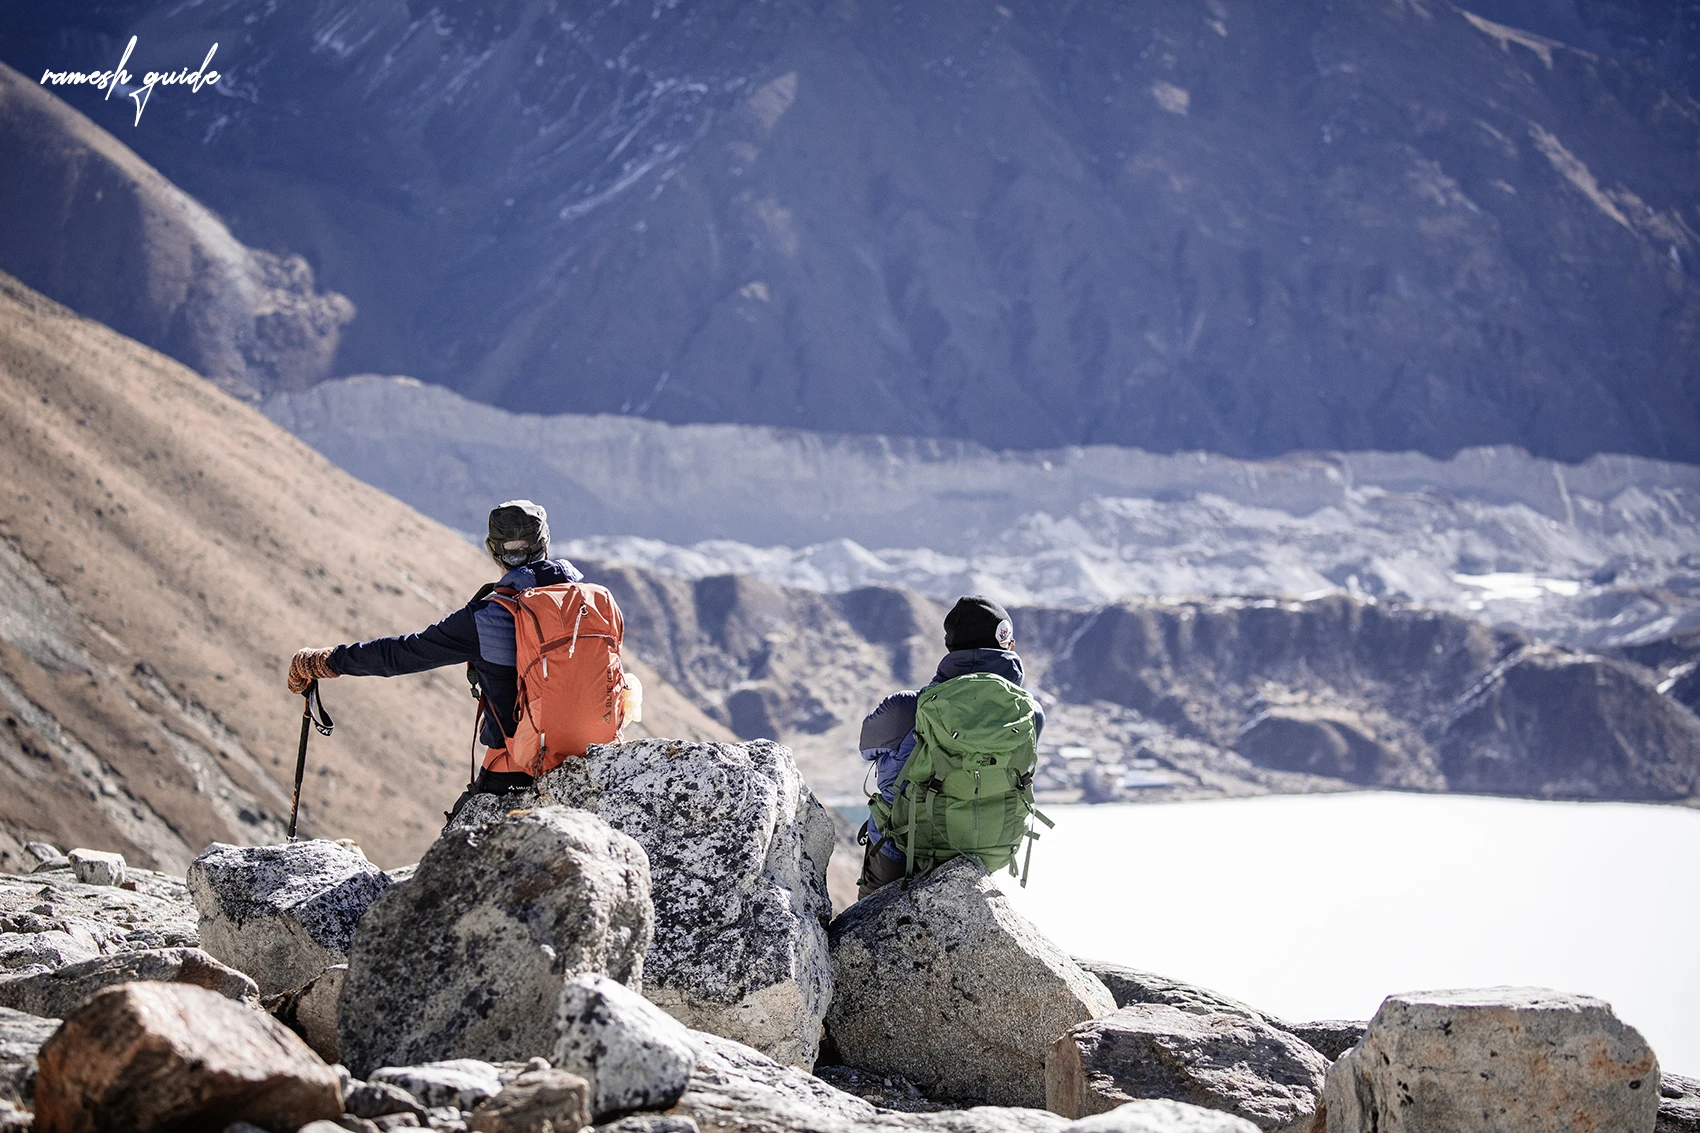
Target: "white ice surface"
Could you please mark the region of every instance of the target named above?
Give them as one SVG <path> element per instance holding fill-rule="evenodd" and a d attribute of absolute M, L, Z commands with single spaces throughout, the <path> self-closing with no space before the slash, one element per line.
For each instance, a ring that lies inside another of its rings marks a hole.
<path fill-rule="evenodd" d="M 1121 963 L 1208 987 L 1295 1022 L 1326 1018 L 1369 1019 L 1387 993 L 1508 984 L 1542 986 L 1603 997 L 1652 1044 L 1665 1070 L 1700 1077 L 1700 810 L 1629 804 L 1583 804 L 1387 793 L 1046 808 L 1058 825 L 1035 845 L 1032 884 L 1024 891 L 1005 873 L 999 880 L 1019 909 L 1072 954 Z"/>

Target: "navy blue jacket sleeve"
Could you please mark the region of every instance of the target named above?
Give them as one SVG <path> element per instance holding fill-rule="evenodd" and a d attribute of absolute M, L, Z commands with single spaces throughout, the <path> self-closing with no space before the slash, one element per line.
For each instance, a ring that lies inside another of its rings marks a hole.
<path fill-rule="evenodd" d="M 471 606 L 450 614 L 421 632 L 338 646 L 329 657 L 330 666 L 341 676 L 394 676 L 419 672 L 447 665 L 477 660 L 479 656 L 479 640 Z"/>

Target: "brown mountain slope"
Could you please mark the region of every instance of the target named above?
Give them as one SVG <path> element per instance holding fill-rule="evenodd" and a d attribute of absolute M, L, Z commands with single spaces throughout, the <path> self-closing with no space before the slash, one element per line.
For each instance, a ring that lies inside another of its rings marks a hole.
<path fill-rule="evenodd" d="M 283 689 L 283 670 L 293 649 L 421 628 L 463 600 L 492 573 L 485 558 L 451 532 L 348 476 L 193 372 L 0 276 L 0 869 L 15 868 L 23 839 L 121 849 L 137 864 L 178 869 L 209 840 L 277 841 L 287 820 L 300 703 Z M 302 828 L 305 833 L 353 837 L 386 866 L 413 859 L 435 834 L 466 773 L 471 703 L 458 670 L 388 681 L 343 679 L 326 685 L 325 696 L 339 726 L 331 739 L 313 738 Z M 727 735 L 640 667 L 649 680 L 651 726 L 670 735 Z"/>

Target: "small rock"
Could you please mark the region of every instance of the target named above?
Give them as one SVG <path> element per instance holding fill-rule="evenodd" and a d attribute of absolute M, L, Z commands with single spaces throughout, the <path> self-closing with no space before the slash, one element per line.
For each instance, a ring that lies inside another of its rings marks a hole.
<path fill-rule="evenodd" d="M 126 863 L 122 854 L 75 848 L 66 855 L 78 881 L 85 884 L 104 886 L 121 886 L 126 878 Z"/>
<path fill-rule="evenodd" d="M 327 1063 L 340 1063 L 337 1030 L 338 1007 L 347 972 L 347 965 L 334 965 L 301 986 L 263 1000 L 262 1007 L 297 1034 Z"/>
<path fill-rule="evenodd" d="M 474 1059 L 456 1059 L 405 1067 L 384 1067 L 372 1072 L 370 1082 L 395 1085 L 408 1092 L 426 1108 L 453 1106 L 460 1110 L 471 1110 L 479 1103 L 499 1093 L 502 1087 L 501 1077 L 496 1067 L 489 1063 Z"/>
<path fill-rule="evenodd" d="M 371 1124 L 378 1130 L 383 1131 L 400 1128 L 420 1128 L 420 1122 L 417 1116 L 411 1113 L 398 1113 L 384 1116 L 371 1120 Z"/>
<path fill-rule="evenodd" d="M 555 1130 L 575 1132 L 590 1123 L 590 1086 L 583 1078 L 562 1070 L 529 1070 L 513 1080 L 498 1095 L 475 1108 L 468 1126 L 477 1133 L 550 1133 Z"/>
<path fill-rule="evenodd" d="M 364 858 L 323 839 L 272 846 L 240 847 L 215 842 L 191 864 L 186 882 L 200 915 L 199 929 L 202 947 L 221 960 L 250 974 L 264 996 L 276 995 L 305 984 L 329 967 L 345 962 L 357 921 L 376 897 L 392 884 L 389 878 Z"/>
<path fill-rule="evenodd" d="M 521 1061 L 552 1050 L 561 989 L 573 975 L 598 972 L 627 983 L 641 982 L 653 917 L 647 861 L 641 846 L 587 811 L 544 806 L 489 825 L 451 832 L 439 838 L 424 856 L 413 879 L 390 890 L 369 909 L 352 950 L 338 1021 L 341 1058 L 358 1074 L 378 1065 L 412 1065 L 456 1057 Z"/>
<path fill-rule="evenodd" d="M 1246 1119 L 1218 1110 L 1165 1099 L 1143 1099 L 1125 1103 L 1111 1110 L 1082 1119 L 1066 1126 L 1060 1133 L 1258 1133 L 1258 1127 Z"/>
<path fill-rule="evenodd" d="M 1134 1004 L 1105 1018 L 1079 1024 L 1055 1042 L 1046 1066 L 1047 1108 L 1075 1119 L 1108 1111 L 1135 1099 L 1168 1099 L 1228 1112 L 1247 1119 L 1267 1133 L 1311 1133 L 1329 1061 L 1297 1037 L 1259 1021 L 1228 1013 L 1195 1014 L 1164 1004 Z"/>
<path fill-rule="evenodd" d="M 138 982 L 106 988 L 80 1007 L 41 1048 L 34 1103 L 40 1133 L 78 1133 L 115 1129 L 146 1131 L 185 1128 L 221 1128 L 233 1121 L 244 1120 L 272 1129 L 289 1129 L 343 1112 L 337 1075 L 293 1034 L 270 1017 L 207 990 L 190 985 Z"/>
<path fill-rule="evenodd" d="M 617 982 L 599 975 L 581 975 L 567 982 L 559 998 L 553 1065 L 591 1081 L 590 1107 L 594 1120 L 630 1110 L 665 1109 L 676 1102 L 687 1086 L 696 1061 L 685 1026 L 640 995 Z"/>
<path fill-rule="evenodd" d="M 248 976 L 225 965 L 196 947 L 140 950 L 96 958 L 60 967 L 50 972 L 0 981 L 0 1005 L 46 1017 L 65 1017 L 97 991 L 119 984 L 140 981 L 175 983 L 198 986 L 236 1000 L 251 1001 L 257 997 L 257 986 Z"/>
<path fill-rule="evenodd" d="M 407 1090 L 388 1082 L 366 1082 L 350 1090 L 343 1098 L 346 1111 L 359 1117 L 372 1119 L 396 1113 L 408 1113 L 420 1118 L 427 1117 L 427 1108 Z"/>
<path fill-rule="evenodd" d="M 1297 1024 L 1287 1024 L 1282 1027 L 1312 1046 L 1331 1061 L 1336 1060 L 1360 1041 L 1366 1033 L 1368 1026 L 1366 1022 L 1344 1020 L 1322 1020 Z"/>
<path fill-rule="evenodd" d="M 33 874 L 38 874 L 61 871 L 70 872 L 74 876 L 72 864 L 68 858 L 63 855 L 42 861 L 29 871 Z"/>
<path fill-rule="evenodd" d="M 345 1113 L 334 1119 L 334 1124 L 353 1133 L 377 1133 L 380 1127 L 374 1120 L 360 1117 L 349 1113 Z"/>
<path fill-rule="evenodd" d="M 453 1106 L 427 1107 L 426 1114 L 427 1124 L 431 1129 L 460 1131 L 464 1133 L 466 1127 L 461 1110 Z"/>
<path fill-rule="evenodd" d="M 635 1114 L 595 1127 L 601 1133 L 700 1133 L 699 1126 L 693 1118 L 685 1115 L 657 1114 Z"/>
<path fill-rule="evenodd" d="M 66 857 L 59 849 L 50 844 L 43 842 L 27 842 L 24 847 L 26 852 L 38 862 L 47 862 Z"/>
<path fill-rule="evenodd" d="M 1637 1030 L 1621 1022 L 1603 1000 L 1536 988 L 1499 988 L 1409 993 L 1387 997 L 1377 1011 L 1362 1042 L 1337 1061 L 1327 1074 L 1328 1125 L 1332 1133 L 1501 1133 L 1554 1129 L 1554 1115 L 1564 1115 L 1564 1129 L 1652 1130 L 1659 1110 L 1659 1068 L 1654 1054 Z"/>
<path fill-rule="evenodd" d="M 903 1075 L 930 1096 L 1036 1108 L 1046 1100 L 1046 1056 L 1057 1036 L 1083 1021 L 1110 1014 L 1116 1006 L 1102 983 L 1081 968 L 1014 910 L 977 861 L 958 857 L 906 886 L 888 885 L 848 909 L 829 926 L 836 990 L 826 1024 L 845 1064 L 873 1072 Z"/>
<path fill-rule="evenodd" d="M 33 1095 L 39 1049 L 60 1027 L 59 1018 L 43 1018 L 28 1013 L 0 1007 L 0 1100 L 28 1103 Z"/>
<path fill-rule="evenodd" d="M 593 746 L 584 758 L 570 759 L 538 781 L 537 791 L 546 801 L 590 810 L 638 842 L 647 853 L 653 887 L 655 934 L 644 963 L 643 993 L 687 1026 L 744 1042 L 787 1064 L 812 1066 L 817 1053 L 821 1023 L 832 995 L 832 969 L 823 925 L 832 913 L 825 878 L 834 838 L 831 819 L 810 790 L 787 747 L 766 740 L 725 745 L 649 738 L 629 743 Z"/>

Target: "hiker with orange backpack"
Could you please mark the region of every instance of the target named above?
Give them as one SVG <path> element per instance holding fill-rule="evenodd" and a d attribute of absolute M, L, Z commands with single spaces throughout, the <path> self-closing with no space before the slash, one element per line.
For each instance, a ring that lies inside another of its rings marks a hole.
<path fill-rule="evenodd" d="M 582 582 L 583 576 L 568 560 L 548 558 L 549 532 L 545 508 L 525 499 L 501 503 L 489 513 L 487 549 L 506 573 L 496 582 L 484 585 L 467 605 L 418 633 L 296 652 L 287 681 L 291 693 L 303 694 L 313 681 L 343 676 L 396 676 L 464 662 L 478 702 L 478 740 L 488 748 L 480 769 L 447 815 L 451 819 L 477 793 L 499 794 L 524 788 L 571 756 L 582 755 L 590 744 L 615 742 L 626 722 L 636 722 L 641 712 L 641 685 L 620 666 L 623 618 L 611 594 L 602 587 Z"/>

